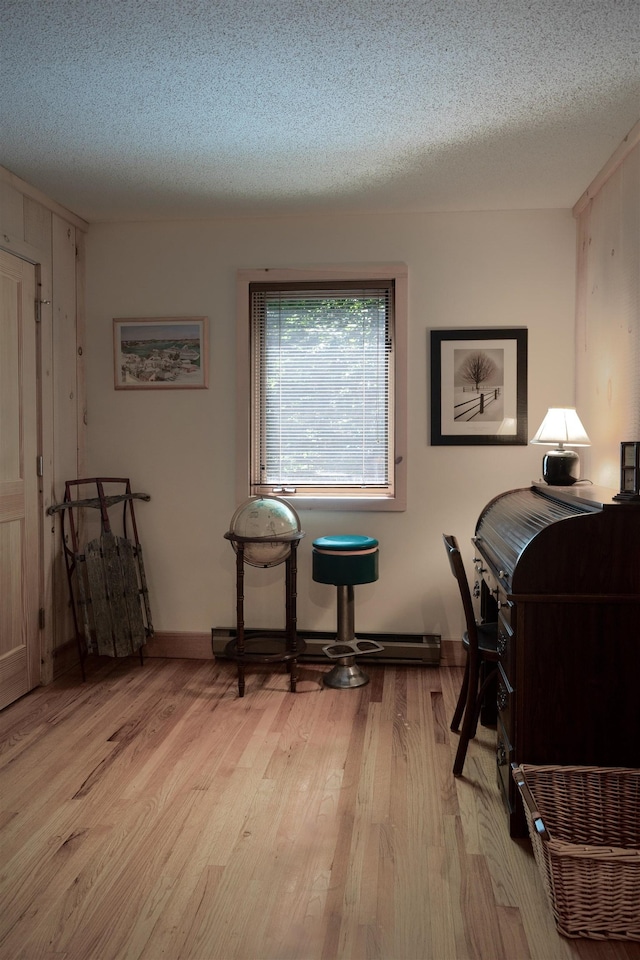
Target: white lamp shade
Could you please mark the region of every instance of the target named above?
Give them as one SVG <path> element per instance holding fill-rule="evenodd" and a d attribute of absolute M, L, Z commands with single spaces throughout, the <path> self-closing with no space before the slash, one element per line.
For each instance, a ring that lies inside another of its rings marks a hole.
<path fill-rule="evenodd" d="M 530 442 L 538 444 L 557 445 L 569 444 L 571 446 L 590 446 L 590 440 L 574 408 L 550 408 L 537 432 Z"/>

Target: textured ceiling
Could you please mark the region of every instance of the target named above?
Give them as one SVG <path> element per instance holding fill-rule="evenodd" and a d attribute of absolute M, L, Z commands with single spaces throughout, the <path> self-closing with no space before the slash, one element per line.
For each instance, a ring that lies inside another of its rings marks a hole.
<path fill-rule="evenodd" d="M 46 0 L 0 0 L 0 164 L 89 221 L 328 211 L 439 210 L 571 207 L 640 117 L 640 0 Z"/>

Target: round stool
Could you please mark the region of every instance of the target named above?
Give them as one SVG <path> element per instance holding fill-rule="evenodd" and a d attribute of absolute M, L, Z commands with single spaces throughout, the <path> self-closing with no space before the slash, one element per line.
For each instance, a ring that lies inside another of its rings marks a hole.
<path fill-rule="evenodd" d="M 354 585 L 378 581 L 378 541 L 371 537 L 359 535 L 333 535 L 319 538 L 313 541 L 312 563 L 313 579 L 318 582 L 331 584 L 337 586 L 337 641 L 323 647 L 323 652 L 337 663 L 323 678 L 324 685 L 336 688 L 348 688 L 362 686 L 369 682 L 369 678 L 355 661 L 356 655 L 376 652 L 384 648 L 374 640 L 356 640 L 354 630 Z"/>

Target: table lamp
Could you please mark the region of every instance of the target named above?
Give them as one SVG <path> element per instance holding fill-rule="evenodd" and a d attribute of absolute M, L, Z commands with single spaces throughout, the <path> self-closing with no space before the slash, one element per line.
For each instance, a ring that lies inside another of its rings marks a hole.
<path fill-rule="evenodd" d="M 579 478 L 580 463 L 578 454 L 574 450 L 566 449 L 564 445 L 579 446 L 590 446 L 590 440 L 574 408 L 550 408 L 537 432 L 530 442 L 538 444 L 547 444 L 555 448 L 546 453 L 543 459 L 543 480 L 550 485 L 566 486 L 573 485 Z"/>

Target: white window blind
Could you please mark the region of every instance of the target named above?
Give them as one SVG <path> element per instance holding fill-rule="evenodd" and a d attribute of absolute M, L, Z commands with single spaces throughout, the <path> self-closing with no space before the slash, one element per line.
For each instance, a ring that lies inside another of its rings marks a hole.
<path fill-rule="evenodd" d="M 252 405 L 252 430 L 253 446 L 250 469 L 252 492 L 312 493 L 329 489 L 351 495 L 376 492 L 393 494 L 393 362 L 393 281 L 378 281 L 275 285 L 264 283 L 250 284 L 252 382 L 254 394 Z"/>

